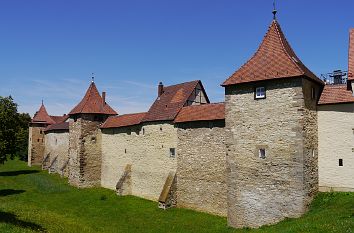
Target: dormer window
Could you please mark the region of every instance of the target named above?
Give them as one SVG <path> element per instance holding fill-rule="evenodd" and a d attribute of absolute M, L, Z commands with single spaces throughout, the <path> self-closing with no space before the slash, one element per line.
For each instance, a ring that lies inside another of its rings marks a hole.
<path fill-rule="evenodd" d="M 266 97 L 266 91 L 265 87 L 256 87 L 255 90 L 255 99 L 265 99 Z"/>

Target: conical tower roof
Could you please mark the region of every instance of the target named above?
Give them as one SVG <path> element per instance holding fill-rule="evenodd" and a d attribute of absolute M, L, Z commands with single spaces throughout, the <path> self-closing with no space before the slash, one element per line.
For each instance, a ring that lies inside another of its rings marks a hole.
<path fill-rule="evenodd" d="M 275 18 L 269 27 L 268 31 L 258 49 L 251 59 L 249 60 L 223 83 L 222 86 L 232 85 L 236 84 L 281 78 L 286 78 L 304 76 L 316 82 L 323 84 L 323 82 L 305 66 L 297 56 L 289 44 L 283 33 L 279 24 Z"/>
<path fill-rule="evenodd" d="M 69 115 L 79 114 L 83 113 L 88 114 L 96 114 L 113 115 L 117 115 L 117 112 L 111 108 L 108 104 L 104 103 L 103 99 L 99 93 L 96 86 L 94 82 L 92 81 L 85 95 L 79 104 L 70 111 Z"/>
<path fill-rule="evenodd" d="M 49 115 L 47 112 L 45 107 L 43 103 L 42 104 L 40 108 L 35 114 L 32 120 L 32 123 L 39 123 L 48 124 L 52 124 L 56 123 Z"/>

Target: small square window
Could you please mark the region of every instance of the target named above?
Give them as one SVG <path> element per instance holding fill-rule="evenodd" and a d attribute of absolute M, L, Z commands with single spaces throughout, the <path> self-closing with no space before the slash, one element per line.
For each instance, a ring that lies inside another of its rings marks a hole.
<path fill-rule="evenodd" d="M 343 166 L 343 159 L 339 159 L 339 166 Z"/>
<path fill-rule="evenodd" d="M 266 98 L 266 91 L 265 87 L 256 87 L 255 90 L 255 99 L 262 99 Z"/>
<path fill-rule="evenodd" d="M 175 148 L 170 148 L 170 156 L 171 158 L 175 158 Z"/>
<path fill-rule="evenodd" d="M 259 158 L 264 159 L 266 158 L 266 150 L 264 149 L 259 149 Z"/>

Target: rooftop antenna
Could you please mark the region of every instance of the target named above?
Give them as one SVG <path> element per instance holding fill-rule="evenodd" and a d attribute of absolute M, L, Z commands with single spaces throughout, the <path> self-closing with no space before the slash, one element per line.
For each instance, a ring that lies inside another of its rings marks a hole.
<path fill-rule="evenodd" d="M 276 16 L 277 12 L 276 7 L 276 0 L 274 0 L 273 3 L 273 12 L 272 10 L 273 15 L 273 19 L 276 20 Z"/>
<path fill-rule="evenodd" d="M 92 80 L 91 82 L 94 83 L 94 73 L 92 73 L 92 78 L 91 76 Z"/>

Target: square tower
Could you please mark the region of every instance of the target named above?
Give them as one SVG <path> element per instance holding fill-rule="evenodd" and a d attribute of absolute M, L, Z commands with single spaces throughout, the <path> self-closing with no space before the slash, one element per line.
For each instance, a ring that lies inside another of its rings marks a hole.
<path fill-rule="evenodd" d="M 99 186 L 101 178 L 101 141 L 100 126 L 110 115 L 117 115 L 117 112 L 112 109 L 105 101 L 105 92 L 102 93 L 102 98 L 99 93 L 93 80 L 81 102 L 69 113 L 70 120 L 69 121 L 69 171 L 68 179 L 70 184 L 79 187 L 86 187 Z"/>
<path fill-rule="evenodd" d="M 28 166 L 37 165 L 42 165 L 42 163 L 45 158 L 44 151 L 45 147 L 44 136 L 44 131 L 48 125 L 54 124 L 55 122 L 47 112 L 43 102 L 40 108 L 35 114 L 29 125 L 29 132 L 28 155 Z"/>
<path fill-rule="evenodd" d="M 319 95 L 324 83 L 313 74 L 299 59 L 289 45 L 276 19 L 273 19 L 268 31 L 254 56 L 221 85 L 225 87 L 225 120 L 227 136 L 226 142 L 228 202 L 228 224 L 234 227 L 257 227 L 267 224 L 273 224 L 287 217 L 297 217 L 302 215 L 306 210 L 318 188 L 317 159 L 317 118 L 316 105 Z"/>

